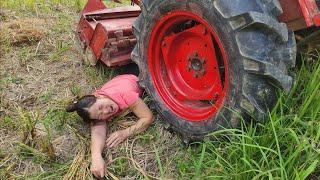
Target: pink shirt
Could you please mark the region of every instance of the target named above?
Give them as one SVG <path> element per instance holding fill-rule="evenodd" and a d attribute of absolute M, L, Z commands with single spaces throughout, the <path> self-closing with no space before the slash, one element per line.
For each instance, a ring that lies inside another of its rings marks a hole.
<path fill-rule="evenodd" d="M 109 81 L 99 89 L 94 92 L 93 95 L 98 95 L 107 96 L 113 100 L 114 102 L 118 104 L 120 111 L 121 111 L 127 108 L 138 100 L 141 93 L 141 89 L 139 87 L 138 83 L 138 79 L 135 75 L 127 74 L 125 75 L 120 75 L 115 77 Z"/>

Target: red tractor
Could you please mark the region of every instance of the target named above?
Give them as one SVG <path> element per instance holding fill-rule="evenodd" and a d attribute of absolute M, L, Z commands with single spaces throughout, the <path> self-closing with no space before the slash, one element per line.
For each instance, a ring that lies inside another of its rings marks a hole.
<path fill-rule="evenodd" d="M 279 87 L 289 92 L 294 79 L 289 75 L 289 69 L 295 67 L 297 48 L 294 31 L 320 26 L 320 0 L 140 0 L 132 1 L 132 6 L 108 9 L 100 0 L 89 0 L 82 13 L 77 30 L 81 45 L 89 57 L 92 65 L 99 61 L 110 67 L 123 65 L 133 62 L 137 64 L 140 70 L 139 83 L 151 96 L 158 112 L 169 125 L 186 139 L 201 138 L 205 135 L 222 127 L 238 127 L 240 116 L 261 121 L 268 115 L 268 109 L 272 109 L 277 100 L 276 91 Z"/>

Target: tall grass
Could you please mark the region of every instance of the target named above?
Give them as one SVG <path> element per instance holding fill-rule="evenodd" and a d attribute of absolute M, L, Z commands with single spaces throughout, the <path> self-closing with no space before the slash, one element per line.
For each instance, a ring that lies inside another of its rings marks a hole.
<path fill-rule="evenodd" d="M 205 142 L 195 149 L 191 149 L 181 156 L 190 158 L 185 159 L 178 157 L 177 164 L 181 177 L 199 177 L 211 179 L 219 178 L 246 179 L 295 179 L 320 178 L 320 83 L 320 58 L 314 63 L 310 63 L 304 62 L 297 74 L 297 78 L 292 90 L 288 95 L 280 93 L 280 98 L 275 108 L 269 115 L 269 119 L 268 123 L 255 125 L 242 123 L 241 129 L 237 130 L 233 129 L 226 129 L 215 132 L 210 135 L 220 139 L 228 139 L 223 141 Z"/>

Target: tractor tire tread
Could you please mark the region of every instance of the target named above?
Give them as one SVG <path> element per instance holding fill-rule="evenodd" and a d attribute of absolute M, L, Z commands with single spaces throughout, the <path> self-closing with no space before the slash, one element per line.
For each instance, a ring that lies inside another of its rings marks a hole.
<path fill-rule="evenodd" d="M 241 107 L 245 110 L 247 114 L 253 114 L 258 113 L 263 115 L 264 117 L 265 113 L 262 107 L 260 107 L 260 106 L 257 102 L 254 97 L 244 92 L 243 95 L 241 102 Z"/>
<path fill-rule="evenodd" d="M 222 127 L 238 127 L 240 120 L 239 115 L 250 116 L 255 120 L 259 121 L 267 117 L 269 109 L 273 107 L 276 99 L 271 97 L 276 96 L 276 87 L 282 87 L 285 91 L 289 91 L 292 85 L 293 79 L 288 73 L 289 68 L 295 67 L 296 49 L 296 44 L 293 32 L 288 30 L 285 24 L 278 22 L 276 18 L 283 12 L 280 4 L 278 0 L 196 0 L 181 1 L 179 0 L 170 0 L 170 4 L 175 4 L 174 8 L 180 7 L 188 7 L 189 3 L 203 3 L 203 7 L 210 9 L 221 16 L 225 21 L 225 26 L 229 26 L 235 38 L 235 43 L 238 48 L 239 55 L 239 60 L 242 59 L 242 63 L 241 67 L 244 74 L 241 78 L 241 85 L 236 84 L 233 86 L 239 88 L 241 93 L 237 94 L 237 99 L 234 111 L 240 114 L 236 115 L 233 113 L 226 117 L 213 120 L 207 120 L 203 122 L 192 123 L 184 120 L 177 120 L 169 117 L 175 117 L 170 110 L 166 107 L 164 103 L 155 101 L 155 106 L 161 116 L 162 115 L 167 122 L 169 128 L 179 133 L 185 142 L 191 142 L 194 140 L 204 139 L 205 135 Z M 148 67 L 143 54 L 146 52 L 145 40 L 141 37 L 147 38 L 151 31 L 150 23 L 155 21 L 151 16 L 160 17 L 161 13 L 167 13 L 167 9 L 161 9 L 156 5 L 163 6 L 167 0 L 143 0 L 141 4 L 142 13 L 133 25 L 134 33 L 138 40 L 138 42 L 132 53 L 132 58 L 134 62 L 138 64 L 140 71 L 139 82 L 142 87 L 146 88 L 146 92 L 152 95 L 155 91 L 148 73 Z M 260 51 L 256 49 L 250 51 L 250 47 L 267 47 Z M 228 109 L 222 108 L 219 113 L 225 115 Z M 259 37 L 258 41 L 253 38 L 248 40 L 248 37 Z"/>
<path fill-rule="evenodd" d="M 262 0 L 261 2 L 261 6 L 265 6 L 267 11 L 272 15 L 275 17 L 280 16 L 283 12 L 281 5 L 279 1 L 280 0 Z"/>
<path fill-rule="evenodd" d="M 291 76 L 288 75 L 282 71 L 276 66 L 270 63 L 262 61 L 260 61 L 252 59 L 244 59 L 244 68 L 247 72 L 252 74 L 256 74 L 260 75 L 265 76 L 270 79 L 270 81 L 274 82 L 274 86 L 275 85 L 280 88 L 281 88 L 287 92 L 289 92 L 291 88 L 293 80 Z"/>
<path fill-rule="evenodd" d="M 265 28 L 273 32 L 278 35 L 278 36 L 282 41 L 283 42 L 287 42 L 288 40 L 288 30 L 286 24 L 282 23 L 280 23 L 276 20 L 268 15 L 258 12 L 249 12 L 242 14 L 235 17 L 231 18 L 231 22 L 238 22 L 233 26 L 239 30 L 245 29 L 254 26 L 261 26 L 261 28 Z"/>

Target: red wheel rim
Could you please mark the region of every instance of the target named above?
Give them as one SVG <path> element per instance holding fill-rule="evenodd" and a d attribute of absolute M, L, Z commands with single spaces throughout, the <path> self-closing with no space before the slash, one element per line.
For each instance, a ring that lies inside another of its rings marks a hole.
<path fill-rule="evenodd" d="M 227 57 L 222 44 L 214 28 L 207 22 L 196 14 L 186 11 L 174 11 L 163 16 L 155 25 L 151 34 L 148 50 L 148 67 L 152 80 L 157 91 L 166 106 L 179 116 L 188 121 L 203 121 L 211 117 L 217 113 L 221 107 L 225 98 L 228 87 L 228 74 Z"/>

